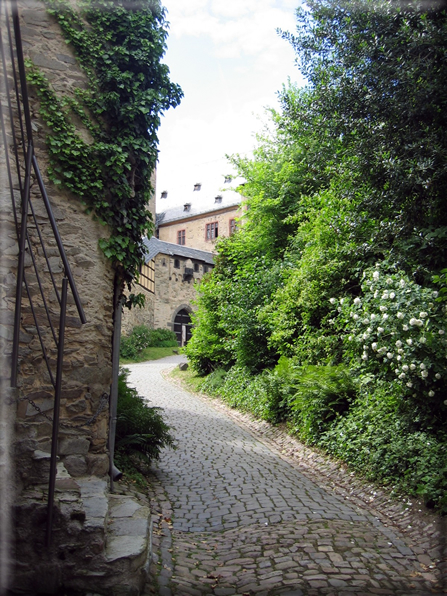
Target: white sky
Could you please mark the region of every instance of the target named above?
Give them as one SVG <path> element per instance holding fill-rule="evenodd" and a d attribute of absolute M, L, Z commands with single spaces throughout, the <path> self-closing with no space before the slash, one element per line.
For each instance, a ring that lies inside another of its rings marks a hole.
<path fill-rule="evenodd" d="M 295 56 L 291 45 L 276 33 L 276 28 L 295 32 L 295 9 L 301 0 L 164 0 L 170 25 L 167 52 L 163 61 L 170 67 L 171 80 L 182 87 L 185 96 L 179 106 L 166 112 L 159 130 L 160 152 L 157 174 L 157 202 L 162 190 L 167 190 L 169 206 L 182 202 L 182 188 L 188 188 L 212 172 L 223 175 L 232 171 L 223 156 L 234 153 L 248 154 L 255 145 L 254 132 L 261 130 L 265 106 L 277 107 L 277 93 L 289 77 L 295 82 L 303 82 L 295 63 Z"/>

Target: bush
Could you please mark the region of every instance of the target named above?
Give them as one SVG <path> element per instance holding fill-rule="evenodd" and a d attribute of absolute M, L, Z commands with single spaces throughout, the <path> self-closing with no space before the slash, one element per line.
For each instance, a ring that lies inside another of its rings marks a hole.
<path fill-rule="evenodd" d="M 178 346 L 178 343 L 176 335 L 173 331 L 163 328 L 152 329 L 150 336 L 150 343 L 148 347 L 174 347 Z"/>
<path fill-rule="evenodd" d="M 174 347 L 178 346 L 177 339 L 175 333 L 168 329 L 161 328 L 157 329 L 150 329 L 144 325 L 140 325 L 133 328 L 130 336 L 121 336 L 120 353 L 120 357 L 131 360 L 136 358 L 143 350 L 149 347 Z"/>
<path fill-rule="evenodd" d="M 378 388 L 374 386 L 374 392 L 364 391 L 351 408 L 348 414 L 337 419 L 330 429 L 322 436 L 319 445 L 335 456 L 349 463 L 350 467 L 362 473 L 367 479 L 393 485 L 398 489 L 409 494 L 422 497 L 429 507 L 436 507 L 440 512 L 447 513 L 447 434 L 418 430 L 405 408 L 400 392 L 400 387 L 395 383 L 394 390 L 388 385 Z"/>
<path fill-rule="evenodd" d="M 347 411 L 355 396 L 355 388 L 348 370 L 341 366 L 307 366 L 299 369 L 292 405 L 293 414 L 291 418 L 293 430 L 304 441 L 309 444 L 316 444 L 321 436 L 336 418 Z"/>
<path fill-rule="evenodd" d="M 129 372 L 121 368 L 118 381 L 118 397 L 116 439 L 116 448 L 117 452 L 128 456 L 132 456 L 143 461 L 148 464 L 154 459 L 159 459 L 161 449 L 165 447 L 174 447 L 174 438 L 170 433 L 170 428 L 164 421 L 161 414 L 160 408 L 148 406 L 143 397 L 139 396 L 135 388 L 128 387 L 127 380 Z"/>
<path fill-rule="evenodd" d="M 428 424 L 435 422 L 442 427 L 447 416 L 445 397 L 447 390 L 445 367 L 447 322 L 445 305 L 436 301 L 439 292 L 418 285 L 401 271 L 397 271 L 390 265 L 385 263 L 365 271 L 361 295 L 352 300 L 347 298 L 329 300 L 338 311 L 334 323 L 335 327 L 339 326 L 343 335 L 347 361 L 359 379 L 364 375 L 374 374 L 376 379 L 387 383 L 390 387 L 397 383 L 408 401 L 419 411 L 424 410 Z"/>

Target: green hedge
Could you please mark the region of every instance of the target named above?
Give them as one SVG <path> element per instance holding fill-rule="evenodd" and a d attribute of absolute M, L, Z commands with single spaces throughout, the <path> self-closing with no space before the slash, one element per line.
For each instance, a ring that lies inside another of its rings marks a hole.
<path fill-rule="evenodd" d="M 161 328 L 155 329 L 151 329 L 143 325 L 133 327 L 130 336 L 121 336 L 120 357 L 126 359 L 132 359 L 138 356 L 145 348 L 152 347 L 174 347 L 178 346 L 177 339 L 175 333 L 168 329 Z"/>

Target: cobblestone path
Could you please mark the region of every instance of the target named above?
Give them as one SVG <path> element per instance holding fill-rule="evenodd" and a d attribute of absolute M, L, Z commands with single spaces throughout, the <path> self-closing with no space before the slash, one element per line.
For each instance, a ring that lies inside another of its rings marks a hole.
<path fill-rule="evenodd" d="M 407 535 L 366 503 L 361 504 L 355 499 L 348 501 L 329 486 L 315 466 L 310 475 L 307 465 L 300 471 L 300 462 L 283 456 L 259 433 L 242 422 L 236 423 L 225 407 L 189 393 L 164 379 L 161 372 L 179 362 L 181 356 L 130 366 L 130 382 L 154 405 L 163 407 L 165 419 L 174 427 L 178 449 L 164 451 L 155 471 L 156 476 L 151 497 L 154 523 L 152 576 L 154 585 L 147 589 L 147 594 L 165 596 L 211 595 L 222 596 L 300 596 L 397 595 L 401 596 L 445 594 L 445 547 L 442 543 L 442 530 L 434 516 L 413 515 L 412 520 L 420 521 L 417 536 Z"/>

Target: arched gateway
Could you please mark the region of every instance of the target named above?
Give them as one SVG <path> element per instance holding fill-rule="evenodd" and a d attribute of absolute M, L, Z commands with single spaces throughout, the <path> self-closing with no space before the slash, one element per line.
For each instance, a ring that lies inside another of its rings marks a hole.
<path fill-rule="evenodd" d="M 191 337 L 191 329 L 192 325 L 190 315 L 186 308 L 183 308 L 177 312 L 174 321 L 174 331 L 176 334 L 179 345 L 182 346 L 186 345 Z"/>

